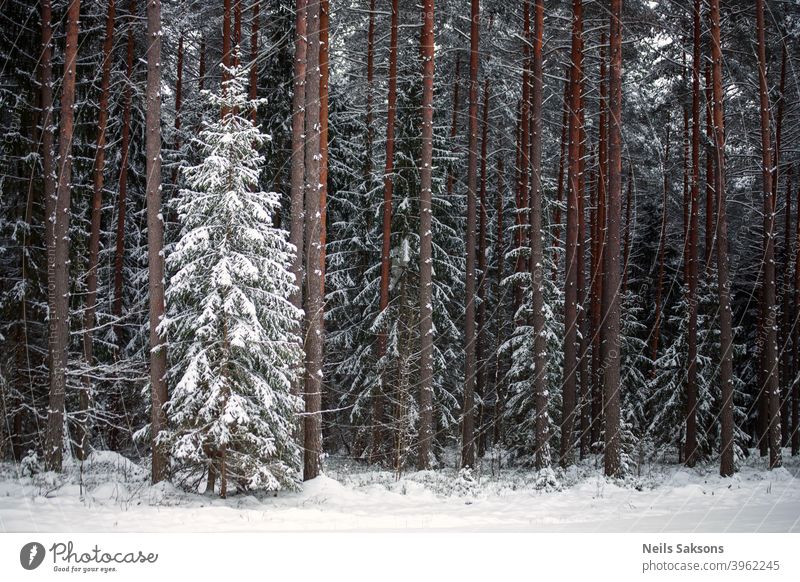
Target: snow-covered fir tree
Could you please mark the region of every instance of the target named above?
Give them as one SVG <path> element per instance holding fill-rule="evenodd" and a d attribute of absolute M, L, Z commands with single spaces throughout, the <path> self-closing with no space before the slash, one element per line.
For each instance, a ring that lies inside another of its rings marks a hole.
<path fill-rule="evenodd" d="M 300 452 L 293 433 L 300 400 L 289 391 L 301 357 L 299 325 L 302 314 L 288 300 L 295 283 L 288 267 L 294 249 L 288 244 L 286 231 L 273 226 L 273 217 L 279 205 L 278 193 L 258 191 L 258 178 L 263 159 L 258 150 L 268 138 L 251 121 L 248 110 L 256 104 L 245 96 L 246 68 L 229 68 L 230 80 L 223 83 L 221 94 L 205 93 L 212 104 L 223 111 L 221 118 L 206 125 L 195 144 L 200 150 L 203 161 L 184 170 L 187 187 L 180 192 L 176 205 L 183 231 L 168 262 L 173 272 L 167 291 L 169 313 L 164 325 L 169 335 L 174 387 L 168 407 L 172 426 L 165 439 L 177 472 L 205 470 L 220 477 L 220 494 L 225 495 L 229 480 L 239 490 L 275 490 L 294 487 L 299 477 Z"/>

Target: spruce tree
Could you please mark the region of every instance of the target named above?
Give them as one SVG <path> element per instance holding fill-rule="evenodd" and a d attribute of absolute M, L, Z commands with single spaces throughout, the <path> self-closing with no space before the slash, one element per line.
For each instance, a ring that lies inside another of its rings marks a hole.
<path fill-rule="evenodd" d="M 221 118 L 206 125 L 196 141 L 204 161 L 183 171 L 188 187 L 181 191 L 176 204 L 183 230 L 168 264 L 174 272 L 168 290 L 169 316 L 164 325 L 170 336 L 174 390 L 168 409 L 174 426 L 166 437 L 173 462 L 179 469 L 208 468 L 220 475 L 222 496 L 230 479 L 241 490 L 294 488 L 300 467 L 300 451 L 292 435 L 301 401 L 291 394 L 292 379 L 301 357 L 298 334 L 302 312 L 289 302 L 296 285 L 289 268 L 294 250 L 287 241 L 288 232 L 272 225 L 279 203 L 278 193 L 258 191 L 258 178 L 263 159 L 258 150 L 268 139 L 252 122 L 248 111 L 257 104 L 245 96 L 247 69 L 231 67 L 221 95 L 206 93 L 211 103 L 226 113 Z"/>

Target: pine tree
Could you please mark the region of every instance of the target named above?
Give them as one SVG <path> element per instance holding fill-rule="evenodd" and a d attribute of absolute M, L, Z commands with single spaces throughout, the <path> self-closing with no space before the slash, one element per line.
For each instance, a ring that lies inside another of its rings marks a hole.
<path fill-rule="evenodd" d="M 220 494 L 225 497 L 229 480 L 241 490 L 294 488 L 299 477 L 300 450 L 292 435 L 301 401 L 290 392 L 301 357 L 298 334 L 302 313 L 289 301 L 297 286 L 289 269 L 294 253 L 286 231 L 273 227 L 273 218 L 279 207 L 279 194 L 258 191 L 258 177 L 263 158 L 257 150 L 267 139 L 252 122 L 248 112 L 257 104 L 246 96 L 247 69 L 231 67 L 221 95 L 207 94 L 211 103 L 225 111 L 225 116 L 204 127 L 197 143 L 204 161 L 183 171 L 189 187 L 181 191 L 177 206 L 183 231 L 168 264 L 174 271 L 167 293 L 171 313 L 161 329 L 169 331 L 175 386 L 168 406 L 174 427 L 164 438 L 178 469 L 214 466 L 221 479 Z"/>

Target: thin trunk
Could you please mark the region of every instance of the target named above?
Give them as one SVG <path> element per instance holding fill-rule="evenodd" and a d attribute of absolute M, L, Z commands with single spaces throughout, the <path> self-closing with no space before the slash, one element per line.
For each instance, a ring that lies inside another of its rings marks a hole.
<path fill-rule="evenodd" d="M 320 95 L 321 83 L 320 58 L 320 3 L 310 1 L 307 5 L 307 57 L 305 99 L 305 205 L 306 227 L 305 231 L 306 279 L 305 313 L 307 329 L 305 349 L 306 357 L 305 387 L 304 448 L 304 481 L 318 477 L 321 469 L 322 438 L 321 431 L 322 356 L 323 340 L 323 320 L 322 273 L 319 268 L 322 258 L 321 173 L 321 159 Z"/>
<path fill-rule="evenodd" d="M 166 379 L 167 349 L 165 339 L 157 329 L 165 314 L 164 281 L 165 274 L 161 193 L 162 188 L 161 173 L 161 48 L 162 31 L 161 26 L 161 0 L 149 0 L 147 4 L 147 30 L 148 46 L 146 56 L 147 65 L 146 152 L 146 196 L 147 202 L 148 278 L 150 333 L 150 379 L 152 390 L 152 479 L 154 483 L 166 478 L 167 462 L 166 452 L 158 442 L 159 433 L 166 428 L 167 419 L 164 407 L 168 399 Z"/>
<path fill-rule="evenodd" d="M 125 231 L 127 196 L 128 171 L 131 129 L 132 95 L 132 82 L 134 59 L 134 29 L 131 21 L 129 22 L 127 35 L 125 88 L 123 105 L 120 153 L 120 171 L 118 188 L 117 217 L 115 240 L 112 313 L 114 320 L 113 330 L 115 341 L 113 357 L 117 360 L 124 345 L 122 320 L 125 247 Z M 109 433 L 109 448 L 117 451 L 119 435 L 116 423 L 112 423 Z M 111 409 L 115 416 L 119 415 L 120 395 L 115 393 L 112 397 Z M 135 0 L 129 0 L 129 11 L 131 19 L 135 17 L 137 9 Z"/>
<path fill-rule="evenodd" d="M 622 0 L 611 0 L 610 45 L 609 114 L 608 211 L 606 249 L 604 255 L 605 282 L 604 287 L 603 352 L 605 368 L 604 379 L 604 412 L 605 434 L 604 461 L 605 474 L 614 478 L 621 473 L 620 417 L 620 302 L 619 298 L 620 278 L 621 163 L 622 63 L 622 25 L 621 20 Z"/>
<path fill-rule="evenodd" d="M 64 442 L 64 413 L 69 331 L 69 260 L 70 242 L 69 235 L 72 159 L 72 143 L 74 124 L 74 112 L 80 0 L 70 0 L 67 11 L 66 38 L 59 133 L 58 180 L 54 212 L 53 239 L 48 248 L 48 281 L 49 303 L 52 307 L 49 322 L 50 386 L 45 455 L 46 468 L 51 471 L 61 471 Z"/>
<path fill-rule="evenodd" d="M 781 359 L 783 370 L 781 386 L 781 446 L 788 446 L 790 442 L 790 418 L 791 388 L 795 377 L 792 368 L 792 324 L 795 306 L 791 300 L 792 287 L 791 282 L 791 266 L 792 244 L 791 238 L 792 218 L 792 170 L 791 166 L 786 169 L 786 201 L 784 231 L 784 248 L 782 266 L 782 295 L 783 299 L 782 318 Z"/>
<path fill-rule="evenodd" d="M 581 123 L 581 135 L 578 204 L 578 235 L 576 251 L 577 255 L 577 298 L 578 303 L 577 324 L 579 334 L 578 347 L 576 406 L 575 415 L 579 433 L 579 458 L 583 460 L 588 452 L 588 438 L 584 435 L 588 434 L 588 417 L 583 413 L 587 412 L 589 379 L 588 336 L 586 309 L 587 298 L 585 266 L 585 248 L 586 244 L 585 195 L 586 191 L 585 182 L 585 167 L 587 134 L 585 128 L 585 110 L 582 106 L 580 115 Z M 582 83 L 581 90 L 582 95 L 584 90 Z"/>
<path fill-rule="evenodd" d="M 504 392 L 501 386 L 504 372 L 500 348 L 504 339 L 502 282 L 504 277 L 504 255 L 505 251 L 504 238 L 504 194 L 505 188 L 502 156 L 497 161 L 498 186 L 496 198 L 496 248 L 495 252 L 497 264 L 496 291 L 497 310 L 500 315 L 497 319 L 498 323 L 496 336 L 495 355 L 495 367 L 494 390 L 495 402 L 493 418 L 493 442 L 497 445 L 502 445 L 502 421 L 504 406 Z"/>
<path fill-rule="evenodd" d="M 419 332 L 420 340 L 420 419 L 418 461 L 417 466 L 421 470 L 430 468 L 433 433 L 433 388 L 432 384 L 433 366 L 432 362 L 433 342 L 432 309 L 432 210 L 431 206 L 432 190 L 433 111 L 434 57 L 434 0 L 425 0 L 423 8 L 423 19 L 421 37 L 423 68 L 422 123 L 422 148 L 420 164 L 420 324 Z"/>
<path fill-rule="evenodd" d="M 478 283 L 478 296 L 479 304 L 477 316 L 477 336 L 476 355 L 477 367 L 476 390 L 481 402 L 486 402 L 487 363 L 485 357 L 487 298 L 487 288 L 488 281 L 486 264 L 487 228 L 487 211 L 486 207 L 488 142 L 489 134 L 489 80 L 487 76 L 484 80 L 481 149 L 479 225 L 478 242 L 478 269 L 480 276 Z M 486 413 L 484 405 L 481 404 L 479 414 L 480 421 L 478 425 L 479 435 L 478 442 L 479 456 L 483 456 L 485 449 L 486 442 L 485 417 Z"/>
<path fill-rule="evenodd" d="M 534 450 L 534 464 L 538 470 L 550 465 L 550 457 L 547 445 L 549 440 L 547 373 L 547 351 L 545 331 L 544 296 L 544 257 L 542 223 L 543 201 L 543 192 L 541 174 L 542 142 L 543 66 L 543 56 L 542 52 L 544 19 L 544 0 L 535 0 L 534 17 L 532 84 L 531 205 L 531 261 L 534 352 L 533 362 L 534 366 L 533 388 L 536 412 Z"/>
<path fill-rule="evenodd" d="M 717 266 L 719 293 L 720 359 L 720 382 L 722 393 L 721 414 L 721 447 L 720 474 L 724 477 L 732 476 L 734 472 L 734 435 L 732 356 L 732 335 L 731 312 L 729 288 L 728 240 L 725 183 L 725 144 L 722 75 L 722 61 L 719 0 L 710 0 L 710 20 L 712 59 L 713 103 L 713 125 L 716 154 L 715 173 L 715 184 L 717 204 Z"/>
<path fill-rule="evenodd" d="M 466 277 L 465 352 L 465 381 L 463 403 L 461 467 L 475 467 L 474 421 L 474 396 L 476 365 L 475 324 L 475 290 L 476 226 L 477 159 L 478 115 L 479 23 L 480 9 L 479 0 L 471 0 L 469 115 L 468 192 L 467 190 Z"/>
<path fill-rule="evenodd" d="M 528 189 L 529 185 L 530 149 L 529 139 L 530 117 L 530 54 L 529 45 L 531 36 L 530 23 L 530 0 L 524 0 L 523 48 L 522 97 L 520 113 L 520 149 L 519 164 L 518 201 L 516 219 L 517 233 L 518 237 L 517 256 L 515 264 L 515 272 L 519 274 L 526 270 L 526 261 L 521 250 L 525 246 L 529 214 Z M 515 289 L 515 315 L 523 304 L 523 285 L 518 280 Z"/>
<path fill-rule="evenodd" d="M 47 274 L 48 284 L 52 279 L 54 271 L 55 239 L 53 232 L 53 225 L 55 221 L 56 195 L 56 179 L 54 153 L 54 144 L 55 140 L 53 118 L 52 37 L 52 9 L 50 0 L 41 0 L 41 34 L 42 54 L 40 63 L 41 71 L 40 95 L 42 114 L 41 124 L 43 187 L 45 210 L 44 225 L 47 256 Z M 14 418 L 14 432 L 15 437 L 13 453 L 15 460 L 19 461 L 23 452 L 21 447 L 20 436 L 22 425 L 22 415 L 19 411 Z M 54 303 L 55 295 L 48 286 L 48 313 L 55 313 Z"/>
<path fill-rule="evenodd" d="M 570 84 L 568 176 L 566 251 L 565 303 L 564 370 L 561 430 L 560 463 L 563 468 L 573 464 L 573 436 L 575 419 L 577 358 L 576 350 L 577 334 L 577 311 L 578 307 L 577 282 L 578 260 L 577 256 L 578 236 L 578 198 L 579 194 L 580 146 L 581 129 L 580 124 L 582 64 L 582 35 L 583 25 L 581 0 L 573 0 Z"/>
<path fill-rule="evenodd" d="M 769 92 L 766 75 L 766 57 L 764 11 L 763 0 L 756 0 L 757 39 L 758 45 L 760 112 L 761 129 L 764 230 L 764 245 L 762 299 L 762 315 L 764 323 L 764 338 L 763 359 L 766 396 L 768 404 L 769 440 L 770 456 L 769 465 L 771 469 L 781 466 L 780 398 L 778 373 L 776 285 L 774 242 L 775 200 L 773 196 L 772 145 L 770 126 L 770 115 Z"/>
<path fill-rule="evenodd" d="M 296 250 L 292 258 L 291 271 L 294 276 L 295 286 L 290 298 L 293 305 L 299 309 L 303 307 L 303 266 L 305 222 L 304 201 L 304 165 L 305 145 L 304 140 L 305 126 L 307 37 L 307 23 L 306 14 L 307 0 L 297 0 L 296 5 L 295 35 L 294 44 L 295 51 L 293 64 L 294 70 L 292 113 L 292 148 L 290 178 L 291 201 L 290 206 L 290 227 L 289 240 Z M 293 394 L 300 396 L 302 392 L 302 373 L 297 373 L 293 380 L 292 387 Z"/>
<path fill-rule="evenodd" d="M 319 206 L 320 216 L 320 258 L 319 263 L 321 288 L 320 292 L 324 302 L 325 290 L 327 224 L 327 192 L 328 188 L 329 142 L 329 42 L 329 0 L 320 0 L 320 7 L 320 154 L 320 202 Z M 324 317 L 321 322 L 324 328 Z"/>
<path fill-rule="evenodd" d="M 104 181 L 106 135 L 108 120 L 110 77 L 115 19 L 115 0 L 108 0 L 105 35 L 103 46 L 103 54 L 96 148 L 96 153 L 93 170 L 93 190 L 87 276 L 86 304 L 84 314 L 83 352 L 86 365 L 91 367 L 93 363 L 93 330 L 95 323 L 95 314 L 97 298 L 97 275 L 99 252 L 102 200 Z M 84 380 L 80 395 L 80 407 L 78 436 L 76 446 L 76 455 L 81 461 L 86 457 L 88 441 L 88 427 L 89 391 L 91 381 L 87 376 Z"/>
<path fill-rule="evenodd" d="M 394 180 L 394 162 L 395 124 L 397 101 L 397 63 L 399 19 L 399 7 L 398 0 L 392 0 L 392 8 L 389 59 L 389 63 L 386 156 L 384 175 L 383 225 L 379 311 L 384 315 L 389 303 L 389 288 L 391 257 L 391 238 L 392 204 Z M 373 403 L 373 443 L 372 458 L 373 462 L 379 462 L 384 458 L 385 390 L 389 383 L 387 366 L 382 366 L 381 381 L 376 385 Z M 387 342 L 387 334 L 384 326 L 379 332 L 377 346 L 377 356 L 379 367 L 386 354 Z"/>
<path fill-rule="evenodd" d="M 594 326 L 593 343 L 593 384 L 591 410 L 591 430 L 590 439 L 593 446 L 600 441 L 602 425 L 602 404 L 603 396 L 601 365 L 602 338 L 601 333 L 603 285 L 603 255 L 605 251 L 607 167 L 608 160 L 607 149 L 607 113 L 608 107 L 606 78 L 607 80 L 606 43 L 606 35 L 604 30 L 601 34 L 600 51 L 600 71 L 599 104 L 597 200 L 596 254 L 593 258 L 595 266 L 592 276 L 595 293 L 595 301 L 593 307 Z"/>
<path fill-rule="evenodd" d="M 715 156 L 713 127 L 712 123 L 713 93 L 710 64 L 707 60 L 705 68 L 706 127 L 705 132 L 709 144 L 706 149 L 706 204 L 705 227 L 705 271 L 708 278 L 714 254 L 714 242 L 715 238 L 714 225 L 714 205 L 715 195 L 714 182 L 715 178 L 714 163 Z"/>
<path fill-rule="evenodd" d="M 555 225 L 553 233 L 553 276 L 555 281 L 558 274 L 558 248 L 560 244 L 562 212 L 561 211 L 561 206 L 563 202 L 565 163 L 567 148 L 570 92 L 570 66 L 567 66 L 565 72 L 565 79 L 563 95 L 562 116 L 559 162 L 557 180 L 557 194 L 556 198 L 557 202 L 554 213 L 553 221 Z"/>
<path fill-rule="evenodd" d="M 697 341 L 698 309 L 697 300 L 698 266 L 699 196 L 700 166 L 700 78 L 701 0 L 694 0 L 693 13 L 693 58 L 692 71 L 691 150 L 690 218 L 688 229 L 687 261 L 689 318 L 688 325 L 688 364 L 686 385 L 687 405 L 685 462 L 687 466 L 694 467 L 698 459 L 697 440 L 697 413 L 698 397 L 697 374 Z"/>

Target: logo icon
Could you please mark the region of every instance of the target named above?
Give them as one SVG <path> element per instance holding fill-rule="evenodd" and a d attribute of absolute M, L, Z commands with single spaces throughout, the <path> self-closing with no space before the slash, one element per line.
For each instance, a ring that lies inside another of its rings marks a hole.
<path fill-rule="evenodd" d="M 20 562 L 23 568 L 27 570 L 33 570 L 39 567 L 42 563 L 45 557 L 45 549 L 43 545 L 37 542 L 30 542 L 23 546 L 20 552 Z"/>

